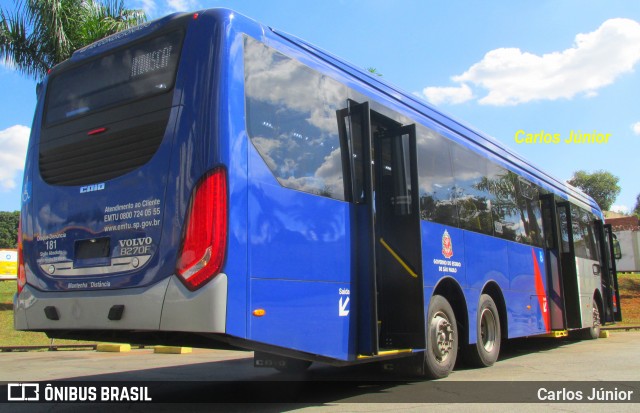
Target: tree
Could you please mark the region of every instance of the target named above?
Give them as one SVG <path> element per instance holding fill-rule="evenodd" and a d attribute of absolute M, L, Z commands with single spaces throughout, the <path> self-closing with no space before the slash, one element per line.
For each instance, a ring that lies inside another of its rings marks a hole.
<path fill-rule="evenodd" d="M 640 194 L 638 194 L 636 200 L 636 204 L 633 213 L 640 218 Z"/>
<path fill-rule="evenodd" d="M 603 170 L 599 170 L 592 173 L 588 173 L 584 171 L 580 170 L 575 172 L 573 178 L 566 182 L 581 189 L 595 200 L 603 210 L 609 210 L 620 192 L 621 188 L 618 184 L 619 178 L 608 172 Z"/>
<path fill-rule="evenodd" d="M 12 212 L 0 211 L 0 248 L 17 248 L 17 240 L 18 226 L 20 215 L 19 211 Z"/>
<path fill-rule="evenodd" d="M 132 10 L 124 8 L 124 0 L 15 0 L 15 10 L 12 14 L 0 8 L 0 57 L 14 66 L 20 72 L 37 80 L 43 78 L 49 69 L 70 57 L 74 51 L 112 34 L 137 25 L 145 21 L 146 17 L 142 10 Z"/>

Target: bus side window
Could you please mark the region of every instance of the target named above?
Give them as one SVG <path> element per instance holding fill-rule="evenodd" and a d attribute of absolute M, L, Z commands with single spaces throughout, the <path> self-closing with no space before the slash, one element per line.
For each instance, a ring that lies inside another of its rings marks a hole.
<path fill-rule="evenodd" d="M 247 36 L 245 40 L 245 97 L 247 130 L 251 141 L 279 183 L 285 187 L 322 196 L 343 200 L 345 198 L 338 126 L 336 119 L 336 111 L 343 107 L 349 93 L 347 87 L 317 71 Z"/>
<path fill-rule="evenodd" d="M 539 197 L 541 189 L 536 185 L 519 176 L 517 182 L 518 194 L 518 204 L 524 218 L 521 239 L 518 241 L 540 247 L 544 246 L 542 218 L 542 214 Z"/>
<path fill-rule="evenodd" d="M 493 221 L 491 215 L 491 200 L 492 196 L 487 185 L 487 165 L 489 160 L 474 152 L 460 145 L 454 145 L 452 153 L 453 164 L 456 187 L 456 204 L 461 228 L 483 233 L 493 235 Z"/>
<path fill-rule="evenodd" d="M 494 229 L 494 234 L 499 237 L 514 241 L 516 240 L 522 226 L 521 215 L 518 207 L 515 183 L 517 175 L 496 164 L 491 164 L 489 170 L 488 177 L 488 181 L 489 190 L 493 193 L 494 197 L 492 201 L 492 213 Z"/>
<path fill-rule="evenodd" d="M 433 131 L 417 124 L 418 130 L 417 135 L 417 147 L 420 200 L 420 213 L 421 219 L 455 227 L 458 227 L 458 217 L 455 205 L 455 183 L 453 175 L 450 153 L 451 142 L 447 139 Z"/>

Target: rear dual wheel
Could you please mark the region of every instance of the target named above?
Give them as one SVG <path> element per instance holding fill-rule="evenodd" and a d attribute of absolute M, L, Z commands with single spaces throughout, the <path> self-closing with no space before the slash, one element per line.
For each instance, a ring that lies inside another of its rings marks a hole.
<path fill-rule="evenodd" d="M 494 364 L 499 355 L 501 342 L 501 330 L 498 309 L 490 295 L 483 294 L 480 298 L 477 315 L 477 338 L 476 343 L 470 345 L 465 348 L 463 356 L 466 363 L 476 367 L 488 367 Z"/>

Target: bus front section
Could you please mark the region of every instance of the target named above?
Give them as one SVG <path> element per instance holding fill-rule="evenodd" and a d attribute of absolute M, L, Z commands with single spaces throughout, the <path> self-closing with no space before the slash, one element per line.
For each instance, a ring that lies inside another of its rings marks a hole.
<path fill-rule="evenodd" d="M 216 142 L 214 109 L 217 84 L 209 80 L 219 59 L 217 27 L 224 22 L 216 15 L 176 14 L 116 34 L 75 52 L 73 57 L 52 69 L 41 88 L 27 156 L 22 197 L 18 293 L 14 297 L 15 327 L 19 330 L 45 331 L 50 337 L 146 342 L 150 332 L 155 342 L 164 342 L 162 331 L 226 333 L 228 284 L 224 266 L 227 248 L 228 176 L 223 145 Z M 193 87 L 201 81 L 205 88 Z"/>

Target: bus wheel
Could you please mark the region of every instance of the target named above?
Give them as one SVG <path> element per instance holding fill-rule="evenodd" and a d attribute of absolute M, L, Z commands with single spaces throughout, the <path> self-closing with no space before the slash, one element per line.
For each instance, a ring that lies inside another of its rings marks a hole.
<path fill-rule="evenodd" d="M 426 323 L 427 337 L 427 346 L 424 359 L 425 370 L 425 374 L 428 378 L 437 379 L 447 377 L 454 367 L 457 355 L 458 347 L 458 333 L 456 321 L 454 313 L 448 301 L 443 297 L 439 295 L 434 295 L 431 300 Z"/>
<path fill-rule="evenodd" d="M 581 338 L 586 339 L 595 339 L 599 338 L 600 332 L 600 314 L 598 305 L 595 299 L 593 299 L 592 304 L 592 326 L 582 331 Z"/>
<path fill-rule="evenodd" d="M 500 351 L 501 339 L 501 330 L 498 311 L 494 301 L 489 295 L 483 294 L 480 298 L 479 306 L 477 314 L 477 339 L 475 344 L 466 347 L 463 355 L 466 362 L 472 366 L 481 367 L 488 367 L 494 364 L 498 357 Z"/>
<path fill-rule="evenodd" d="M 310 361 L 291 358 L 282 358 L 279 363 L 274 364 L 274 368 L 277 370 L 284 373 L 303 373 L 311 366 L 312 362 Z"/>

